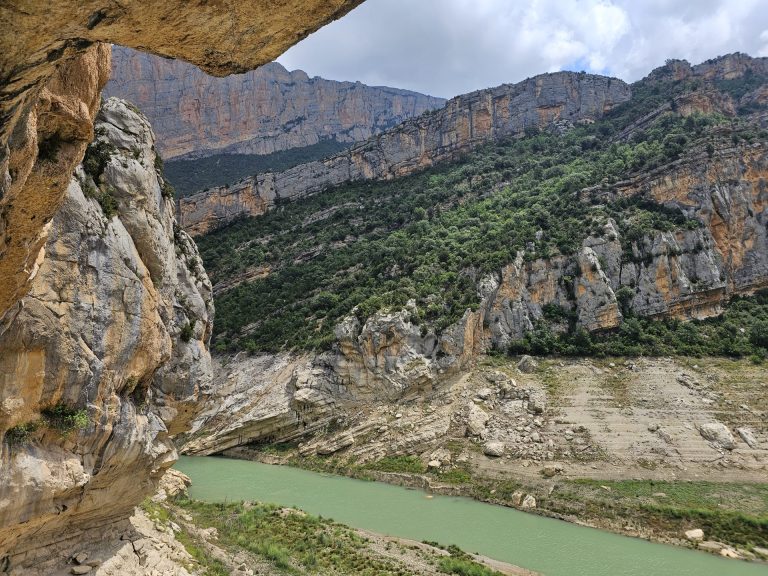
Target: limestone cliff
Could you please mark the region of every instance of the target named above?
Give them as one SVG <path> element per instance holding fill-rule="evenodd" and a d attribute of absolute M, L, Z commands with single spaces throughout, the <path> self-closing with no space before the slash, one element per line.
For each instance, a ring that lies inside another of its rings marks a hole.
<path fill-rule="evenodd" d="M 243 355 L 222 358 L 216 369 L 217 398 L 194 424 L 199 434 L 183 448 L 188 452 L 209 454 L 252 443 L 272 441 L 297 441 L 318 436 L 301 448 L 304 454 L 342 450 L 355 445 L 355 431 L 339 434 L 329 443 L 326 431 L 349 428 L 348 415 L 366 411 L 370 405 L 439 397 L 447 384 L 470 369 L 480 354 L 495 348 L 503 351 L 545 319 L 547 307 L 554 307 L 573 317 L 577 326 L 592 331 L 616 328 L 623 320 L 622 308 L 640 316 L 700 319 L 719 314 L 733 294 L 748 294 L 768 284 L 768 239 L 765 224 L 768 214 L 768 147 L 763 143 L 732 145 L 730 138 L 721 138 L 712 154 L 697 146 L 680 159 L 628 181 L 582 190 L 581 201 L 593 203 L 637 195 L 681 210 L 700 224 L 666 232 L 653 231 L 631 242 L 622 237 L 618 223 L 608 219 L 599 234 L 587 237 L 574 255 L 539 258 L 533 250 L 519 253 L 515 261 L 477 282 L 481 305 L 438 335 L 422 328 L 411 320 L 419 315 L 412 302 L 402 310 L 378 312 L 362 323 L 352 314 L 335 327 L 336 344 L 331 352 L 297 357 L 287 354 L 249 359 Z M 554 331 L 568 329 L 566 321 Z M 424 434 L 440 433 L 429 427 Z"/>
<path fill-rule="evenodd" d="M 345 14 L 363 0 L 290 0 L 277 6 L 271 1 L 242 2 L 226 0 L 209 5 L 181 2 L 148 2 L 129 0 L 112 6 L 98 0 L 57 2 L 45 5 L 29 0 L 0 3 L 0 27 L 8 33 L 0 35 L 0 236 L 0 317 L 28 290 L 30 273 L 46 238 L 46 227 L 64 198 L 69 179 L 92 135 L 92 121 L 109 69 L 109 47 L 98 43 L 112 43 L 133 47 L 164 56 L 188 60 L 212 74 L 221 75 L 249 70 L 275 59 L 283 51 L 324 24 Z"/>
<path fill-rule="evenodd" d="M 253 71 L 220 79 L 207 75 L 195 67 L 182 61 L 165 59 L 121 47 L 113 47 L 112 74 L 104 91 L 106 95 L 121 97 L 137 105 L 150 120 L 158 138 L 158 148 L 164 159 L 205 156 L 215 153 L 268 154 L 277 151 L 316 144 L 323 140 L 334 139 L 340 142 L 355 143 L 422 113 L 442 106 L 446 100 L 395 88 L 367 86 L 358 82 L 340 82 L 310 77 L 300 70 L 289 72 L 278 63 L 271 63 Z"/>
<path fill-rule="evenodd" d="M 0 331 L 0 433 L 3 439 L 0 480 L 0 548 L 3 566 L 15 573 L 31 563 L 66 561 L 61 552 L 74 544 L 85 547 L 90 539 L 116 537 L 135 505 L 154 489 L 154 482 L 175 460 L 175 451 L 169 435 L 184 430 L 211 383 L 210 356 L 207 347 L 212 327 L 212 290 L 193 242 L 175 224 L 173 202 L 162 194 L 162 178 L 155 166 L 154 136 L 146 119 L 129 109 L 125 102 L 113 99 L 104 102 L 96 122 L 97 140 L 70 182 L 64 203 L 51 223 L 49 237 L 35 270 L 30 292 L 5 315 Z"/>
<path fill-rule="evenodd" d="M 333 352 L 299 355 L 288 354 L 248 356 L 244 354 L 218 358 L 214 361 L 216 385 L 204 411 L 193 424 L 192 433 L 182 448 L 186 453 L 210 454 L 251 443 L 296 441 L 331 427 L 344 427 L 344 413 L 372 403 L 393 402 L 424 397 L 434 393 L 445 379 L 469 367 L 486 346 L 483 334 L 483 311 L 467 311 L 461 320 L 438 336 L 431 332 L 424 333 L 410 319 L 415 306 L 411 302 L 406 310 L 376 313 L 363 325 L 352 315 L 336 326 L 337 345 Z M 325 454 L 345 448 L 354 442 L 353 437 L 346 437 L 332 449 L 327 447 Z"/>
<path fill-rule="evenodd" d="M 265 173 L 244 180 L 230 187 L 217 188 L 182 199 L 179 208 L 179 220 L 183 228 L 192 234 L 202 234 L 238 216 L 263 214 L 278 199 L 295 199 L 344 182 L 366 179 L 389 179 L 409 174 L 438 162 L 456 158 L 479 144 L 497 138 L 519 136 L 532 129 L 543 129 L 553 125 L 593 121 L 608 110 L 630 98 L 630 88 L 618 79 L 576 73 L 562 72 L 538 76 L 516 84 L 509 84 L 456 97 L 448 101 L 444 108 L 419 116 L 328 159 L 304 164 L 279 173 Z"/>

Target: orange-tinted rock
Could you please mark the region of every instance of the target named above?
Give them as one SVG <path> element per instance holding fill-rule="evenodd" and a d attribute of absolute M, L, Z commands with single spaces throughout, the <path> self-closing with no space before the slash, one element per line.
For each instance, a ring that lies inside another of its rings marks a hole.
<path fill-rule="evenodd" d="M 419 116 L 328 159 L 303 164 L 279 173 L 261 174 L 235 184 L 232 189 L 220 187 L 180 200 L 179 219 L 182 226 L 192 234 L 204 233 L 238 216 L 260 214 L 277 199 L 296 199 L 348 181 L 371 179 L 391 179 L 418 171 L 439 162 L 456 158 L 482 143 L 505 136 L 521 136 L 528 129 L 544 129 L 554 122 L 569 123 L 596 119 L 616 105 L 630 99 L 630 89 L 622 80 L 592 75 L 563 72 L 538 76 L 516 84 L 508 84 L 459 96 L 448 101 L 444 108 Z M 233 201 L 233 191 L 245 200 L 238 211 Z"/>

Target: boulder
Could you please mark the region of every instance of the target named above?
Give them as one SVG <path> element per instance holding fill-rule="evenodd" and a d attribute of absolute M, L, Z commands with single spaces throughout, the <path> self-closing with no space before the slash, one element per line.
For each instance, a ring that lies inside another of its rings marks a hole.
<path fill-rule="evenodd" d="M 527 406 L 529 411 L 535 414 L 539 414 L 543 413 L 546 409 L 547 402 L 546 401 L 546 397 L 543 391 L 530 391 Z"/>
<path fill-rule="evenodd" d="M 757 441 L 752 430 L 744 427 L 740 427 L 735 430 L 740 437 L 749 447 L 754 449 L 757 448 Z"/>
<path fill-rule="evenodd" d="M 703 541 L 704 537 L 704 533 L 702 529 L 694 529 L 685 531 L 685 536 L 687 540 L 694 542 L 698 542 Z"/>
<path fill-rule="evenodd" d="M 505 444 L 501 442 L 489 442 L 484 445 L 483 449 L 483 453 L 487 456 L 494 457 L 500 457 L 503 455 L 505 448 Z"/>
<path fill-rule="evenodd" d="M 735 446 L 735 441 L 729 429 L 723 424 L 719 422 L 709 423 L 703 424 L 698 427 L 700 435 L 705 439 L 710 442 L 718 448 L 729 450 L 732 450 Z"/>
<path fill-rule="evenodd" d="M 528 355 L 523 355 L 519 362 L 518 361 L 517 368 L 523 373 L 531 373 L 535 371 L 538 366 L 538 362 Z"/>
<path fill-rule="evenodd" d="M 536 508 L 537 505 L 536 500 L 532 495 L 528 494 L 529 495 L 526 495 L 522 502 L 521 507 L 524 509 L 532 509 Z"/>
<path fill-rule="evenodd" d="M 484 410 L 473 403 L 470 403 L 468 408 L 467 431 L 468 435 L 475 436 L 482 436 L 486 431 L 486 425 L 489 419 L 489 415 Z"/>

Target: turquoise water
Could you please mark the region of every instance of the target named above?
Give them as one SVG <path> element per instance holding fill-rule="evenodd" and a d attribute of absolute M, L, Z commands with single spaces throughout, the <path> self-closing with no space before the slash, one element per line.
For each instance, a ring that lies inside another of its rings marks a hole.
<path fill-rule="evenodd" d="M 312 514 L 328 517 L 354 527 L 419 541 L 427 540 L 456 545 L 463 549 L 540 572 L 547 576 L 715 576 L 768 575 L 768 566 L 729 560 L 706 554 L 622 536 L 463 498 L 436 495 L 429 500 L 423 492 L 389 485 L 315 473 L 292 468 L 214 457 L 182 457 L 175 467 L 192 478 L 191 497 L 206 501 L 225 501 L 256 500 L 300 508 Z"/>

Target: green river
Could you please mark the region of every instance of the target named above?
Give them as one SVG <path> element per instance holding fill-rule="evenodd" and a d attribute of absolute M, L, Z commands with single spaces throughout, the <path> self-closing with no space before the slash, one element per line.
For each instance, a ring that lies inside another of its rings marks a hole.
<path fill-rule="evenodd" d="M 293 468 L 215 457 L 182 457 L 175 467 L 192 478 L 191 497 L 206 501 L 225 501 L 256 500 L 301 508 L 309 513 L 328 517 L 354 527 L 419 541 L 427 540 L 456 545 L 465 550 L 482 554 L 551 576 L 715 576 L 768 575 L 768 566 L 724 559 L 703 553 L 622 536 L 464 498 L 435 495 L 429 499 L 424 492 L 389 485 L 315 473 Z"/>

